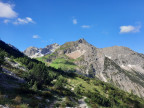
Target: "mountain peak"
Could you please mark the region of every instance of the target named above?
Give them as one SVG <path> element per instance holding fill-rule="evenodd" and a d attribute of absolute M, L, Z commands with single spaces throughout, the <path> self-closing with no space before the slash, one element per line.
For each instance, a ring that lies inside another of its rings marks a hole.
<path fill-rule="evenodd" d="M 32 47 L 27 48 L 24 52 L 24 54 L 32 58 L 41 57 L 45 55 L 50 54 L 56 50 L 58 47 L 59 49 L 60 44 L 59 46 L 57 43 L 53 43 L 55 44 L 48 45 L 44 48 L 40 48 Z"/>
<path fill-rule="evenodd" d="M 77 41 L 80 43 L 87 43 L 87 41 L 83 38 L 82 38 Z"/>

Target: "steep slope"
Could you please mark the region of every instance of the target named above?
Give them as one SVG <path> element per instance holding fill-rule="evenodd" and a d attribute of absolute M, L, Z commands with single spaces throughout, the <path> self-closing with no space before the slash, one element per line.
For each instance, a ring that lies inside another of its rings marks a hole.
<path fill-rule="evenodd" d="M 125 70 L 118 65 L 112 60 L 108 58 L 105 58 L 105 67 L 103 73 L 102 73 L 107 80 L 107 82 L 109 82 L 117 86 L 123 90 L 124 90 L 128 92 L 136 94 L 141 97 L 144 97 L 144 79 L 142 78 L 143 76 L 138 75 L 134 72 L 133 71 L 129 71 Z"/>
<path fill-rule="evenodd" d="M 144 97 L 144 72 L 143 68 L 144 64 L 144 55 L 142 54 L 137 53 L 125 47 L 118 47 L 118 46 L 107 48 L 100 49 L 93 46 L 87 42 L 83 39 L 73 42 L 68 42 L 63 45 L 60 46 L 55 52 L 50 55 L 45 56 L 41 58 L 37 58 L 40 60 L 47 63 L 49 65 L 55 67 L 60 68 L 66 71 L 66 69 L 59 64 L 62 64 L 61 60 L 61 59 L 65 59 L 68 62 L 62 63 L 66 66 L 69 61 L 71 61 L 71 65 L 72 64 L 76 66 L 72 70 L 78 73 L 83 74 L 90 77 L 96 77 L 103 81 L 111 83 L 128 92 L 136 94 L 141 97 Z M 56 63 L 55 62 L 55 61 L 60 61 Z"/>
<path fill-rule="evenodd" d="M 50 54 L 56 50 L 59 46 L 59 45 L 55 43 L 55 44 L 48 45 L 44 48 L 40 48 L 32 47 L 27 48 L 24 52 L 24 54 L 32 58 L 41 57 L 45 55 Z"/>
<path fill-rule="evenodd" d="M 45 64 L 34 59 L 29 58 L 17 50 L 11 47 L 2 41 L 0 41 L 0 66 L 2 69 L 0 67 L 0 106 L 2 107 L 6 106 L 10 108 L 42 108 L 49 107 L 47 108 L 60 107 L 77 107 L 86 106 L 94 108 L 100 107 L 103 108 L 107 107 L 110 108 L 116 108 L 114 107 L 120 108 L 124 107 L 129 108 L 144 108 L 144 100 L 135 95 L 123 91 L 107 83 L 101 81 L 96 78 L 91 78 L 76 74 L 72 73 L 65 72 L 60 69 L 55 69 L 51 67 L 47 67 Z M 81 60 L 78 58 L 72 59 L 65 55 L 61 54 L 61 59 L 55 55 L 62 52 L 57 48 L 57 54 L 52 54 L 48 56 L 51 58 L 58 58 L 54 60 L 55 65 L 52 67 L 58 66 L 58 68 L 60 63 L 68 67 L 79 68 L 73 63 Z M 76 45 L 80 43 L 86 42 L 82 41 L 78 41 L 74 44 Z"/>
<path fill-rule="evenodd" d="M 111 62 L 105 64 L 109 67 L 109 68 L 105 69 L 105 72 L 104 72 L 107 77 L 107 78 L 111 78 L 112 82 L 113 82 L 118 86 L 124 90 L 129 92 L 133 92 L 133 93 L 138 95 L 144 97 L 144 67 L 143 69 L 144 63 L 144 55 L 133 51 L 130 49 L 126 47 L 116 46 L 112 47 L 106 48 L 101 49 L 105 56 L 109 58 L 110 59 L 106 59 L 106 62 L 111 61 Z M 112 67 L 110 68 L 110 64 L 113 62 L 114 65 L 112 66 L 117 66 L 117 68 Z M 119 71 L 116 71 L 116 69 L 119 69 Z M 116 77 L 113 77 L 114 76 Z"/>

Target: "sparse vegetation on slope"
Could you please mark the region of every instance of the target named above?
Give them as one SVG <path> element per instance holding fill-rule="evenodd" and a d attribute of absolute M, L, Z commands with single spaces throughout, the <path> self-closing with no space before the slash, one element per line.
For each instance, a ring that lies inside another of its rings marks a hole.
<path fill-rule="evenodd" d="M 77 67 L 73 62 L 73 60 L 72 59 L 58 58 L 57 59 L 53 61 L 50 65 L 50 66 L 55 68 L 58 69 L 62 69 L 64 71 L 70 72 L 74 72 L 76 67 Z"/>
<path fill-rule="evenodd" d="M 100 107 L 106 107 L 113 108 L 117 107 L 122 108 L 120 107 L 133 108 L 140 108 L 144 107 L 143 102 L 144 104 L 144 100 L 132 94 L 130 94 L 112 86 L 111 84 L 105 83 L 99 80 L 94 78 L 90 78 L 70 72 L 68 73 L 63 71 L 61 67 L 67 66 L 70 68 L 66 68 L 65 71 L 68 69 L 69 72 L 72 69 L 76 67 L 71 59 L 65 60 L 62 58 L 58 58 L 54 61 L 53 62 L 54 67 L 48 67 L 43 63 L 39 61 L 32 59 L 31 59 L 26 56 L 25 56 L 19 52 L 15 55 L 15 49 L 10 48 L 8 45 L 1 41 L 0 45 L 4 46 L 0 48 L 0 52 L 4 52 L 4 58 L 6 57 L 10 59 L 11 60 L 13 60 L 23 66 L 28 70 L 23 72 L 19 71 L 21 69 L 12 68 L 11 66 L 7 66 L 7 68 L 11 71 L 17 70 L 17 75 L 25 79 L 25 83 L 21 83 L 16 79 L 11 79 L 12 77 L 4 73 L 0 73 L 0 76 L 6 80 L 0 80 L 0 104 L 4 105 L 8 105 L 10 107 L 18 107 L 23 108 L 23 107 L 27 108 L 42 107 L 42 108 L 47 106 L 50 107 L 75 107 L 80 105 L 79 99 L 80 100 L 81 99 L 86 101 L 88 105 L 89 106 L 93 108 Z M 5 84 L 13 85 L 13 89 L 6 85 Z M 11 52 L 7 51 L 7 49 L 11 49 Z M 6 67 L 4 63 L 3 65 L 5 67 Z M 4 60 L 3 58 L 2 61 Z"/>

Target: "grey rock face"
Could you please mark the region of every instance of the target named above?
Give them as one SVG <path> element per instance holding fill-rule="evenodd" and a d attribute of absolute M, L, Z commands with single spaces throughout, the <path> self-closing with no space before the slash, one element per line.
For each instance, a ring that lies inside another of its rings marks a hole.
<path fill-rule="evenodd" d="M 123 90 L 124 90 L 131 93 L 131 92 L 141 97 L 144 97 L 144 78 L 143 74 L 140 74 L 137 70 L 137 72 L 133 70 L 126 70 L 124 69 L 115 62 L 112 60 L 106 57 L 105 60 L 104 69 L 102 75 L 103 73 L 103 76 L 108 80 L 106 81 L 115 85 Z"/>
<path fill-rule="evenodd" d="M 133 51 L 130 49 L 126 47 L 117 46 L 106 48 L 100 49 L 95 47 L 88 43 L 83 39 L 81 39 L 79 40 L 74 42 L 70 42 L 66 43 L 59 48 L 55 53 L 59 55 L 64 54 L 73 59 L 77 59 L 75 60 L 75 64 L 79 67 L 76 69 L 78 73 L 81 73 L 90 76 L 95 76 L 101 80 L 106 82 L 111 83 L 119 88 L 128 92 L 132 92 L 137 95 L 141 97 L 144 97 L 144 55 Z"/>
<path fill-rule="evenodd" d="M 24 54 L 26 54 L 28 56 L 32 56 L 39 52 L 39 49 L 35 47 L 31 47 L 27 48 L 24 52 Z"/>
<path fill-rule="evenodd" d="M 122 65 L 126 66 L 129 65 L 133 65 L 144 66 L 144 55 L 142 54 L 138 54 L 140 53 L 135 52 L 130 49 L 126 47 L 118 46 L 113 46 L 115 47 L 110 47 L 101 49 L 102 51 L 105 55 L 106 56 L 115 61 L 115 62 L 121 66 Z"/>
<path fill-rule="evenodd" d="M 106 76 L 106 78 L 111 80 L 114 84 L 115 85 L 119 86 L 122 89 L 129 92 L 133 92 L 133 93 L 138 95 L 139 96 L 144 97 L 144 67 L 143 69 L 144 63 L 144 55 L 133 51 L 130 49 L 126 47 L 116 46 L 112 47 L 111 47 L 100 49 L 105 55 L 108 59 L 109 57 L 109 61 L 113 62 L 113 64 L 109 63 L 106 64 L 109 68 L 106 68 L 104 72 L 104 73 Z M 117 68 L 110 68 L 111 67 L 115 67 L 113 66 L 117 66 Z"/>
<path fill-rule="evenodd" d="M 40 48 L 32 47 L 27 48 L 24 52 L 24 54 L 32 58 L 41 57 L 45 55 L 50 54 L 56 50 L 58 48 L 59 48 L 60 45 L 59 45 L 55 43 L 56 44 L 53 44 L 49 45 L 44 48 Z"/>

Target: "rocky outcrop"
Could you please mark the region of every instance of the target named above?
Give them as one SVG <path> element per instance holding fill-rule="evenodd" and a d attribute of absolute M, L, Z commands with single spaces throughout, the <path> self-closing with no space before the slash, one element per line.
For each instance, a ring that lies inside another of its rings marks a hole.
<path fill-rule="evenodd" d="M 144 74 L 144 55 L 133 51 L 130 49 L 126 47 L 118 46 L 113 46 L 115 47 L 110 47 L 101 49 L 102 51 L 105 55 L 107 57 L 112 60 L 122 68 L 126 70 L 131 71 L 133 70 L 142 73 L 140 74 Z"/>
<path fill-rule="evenodd" d="M 10 108 L 8 106 L 0 105 L 0 108 Z"/>
<path fill-rule="evenodd" d="M 40 48 L 32 47 L 27 48 L 24 52 L 24 54 L 32 58 L 34 58 L 41 57 L 45 55 L 50 54 L 56 50 L 58 48 L 59 48 L 60 45 L 59 45 L 55 43 L 56 44 L 53 44 L 49 45 L 44 48 Z"/>

